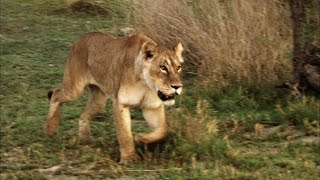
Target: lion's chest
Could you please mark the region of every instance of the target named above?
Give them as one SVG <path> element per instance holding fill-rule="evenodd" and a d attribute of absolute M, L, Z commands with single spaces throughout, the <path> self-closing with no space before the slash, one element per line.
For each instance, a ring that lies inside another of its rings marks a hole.
<path fill-rule="evenodd" d="M 142 106 L 148 108 L 155 108 L 159 107 L 162 103 L 162 102 L 155 93 L 148 88 L 144 83 L 140 82 L 138 82 L 133 85 L 129 85 L 121 86 L 119 90 L 118 97 L 118 102 L 125 105 L 132 106 Z"/>

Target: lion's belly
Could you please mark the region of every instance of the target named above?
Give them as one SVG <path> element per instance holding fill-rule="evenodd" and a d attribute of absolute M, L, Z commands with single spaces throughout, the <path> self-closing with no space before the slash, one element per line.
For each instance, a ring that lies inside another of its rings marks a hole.
<path fill-rule="evenodd" d="M 140 82 L 133 85 L 120 87 L 118 95 L 118 102 L 125 105 L 132 106 L 141 106 L 145 108 L 156 108 L 163 104 L 162 103 L 162 102 L 154 92 L 149 89 L 146 85 L 141 82 Z"/>

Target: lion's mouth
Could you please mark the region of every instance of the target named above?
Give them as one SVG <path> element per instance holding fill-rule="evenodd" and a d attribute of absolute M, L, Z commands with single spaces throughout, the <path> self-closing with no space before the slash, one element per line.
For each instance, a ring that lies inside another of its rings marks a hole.
<path fill-rule="evenodd" d="M 171 100 L 174 99 L 174 95 L 166 95 L 164 94 L 160 91 L 158 91 L 158 97 L 163 101 Z"/>

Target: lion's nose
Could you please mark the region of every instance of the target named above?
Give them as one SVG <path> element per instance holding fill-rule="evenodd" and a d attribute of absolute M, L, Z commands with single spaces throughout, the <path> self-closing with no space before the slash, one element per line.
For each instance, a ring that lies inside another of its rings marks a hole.
<path fill-rule="evenodd" d="M 182 84 L 174 84 L 176 85 L 172 85 L 170 86 L 176 90 L 180 88 L 181 86 L 182 88 Z"/>

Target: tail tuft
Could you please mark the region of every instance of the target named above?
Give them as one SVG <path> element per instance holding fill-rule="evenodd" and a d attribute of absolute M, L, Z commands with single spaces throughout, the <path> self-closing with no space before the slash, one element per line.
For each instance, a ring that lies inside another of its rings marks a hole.
<path fill-rule="evenodd" d="M 51 100 L 53 93 L 53 91 L 51 89 L 50 91 L 48 91 L 47 95 L 49 102 Z"/>

